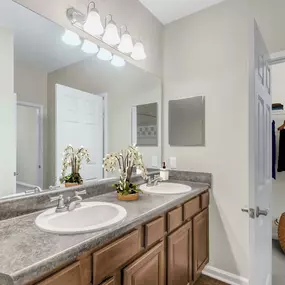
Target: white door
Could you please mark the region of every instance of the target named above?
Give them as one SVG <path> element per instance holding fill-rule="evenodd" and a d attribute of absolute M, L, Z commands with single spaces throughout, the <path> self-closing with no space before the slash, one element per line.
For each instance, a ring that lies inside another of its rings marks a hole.
<path fill-rule="evenodd" d="M 272 285 L 272 220 L 270 207 L 271 203 L 272 181 L 272 133 L 271 110 L 272 101 L 269 89 L 267 85 L 270 85 L 270 78 L 267 78 L 267 63 L 269 56 L 267 49 L 256 23 L 254 23 L 254 77 L 252 77 L 254 84 L 250 93 L 250 181 L 250 194 L 249 199 L 250 203 L 250 207 L 254 213 L 254 217 L 250 218 L 250 285 Z"/>
<path fill-rule="evenodd" d="M 21 192 L 25 190 L 25 188 L 29 189 L 33 187 L 38 186 L 43 187 L 42 178 L 42 157 L 43 153 L 42 146 L 42 106 L 32 104 L 24 102 L 17 102 L 17 192 Z"/>
<path fill-rule="evenodd" d="M 104 122 L 103 118 L 104 114 L 104 106 L 103 97 L 101 96 L 91 94 L 75 89 L 57 84 L 56 87 L 56 180 L 58 184 L 61 173 L 63 152 L 66 146 L 70 144 L 75 148 L 83 146 L 89 151 L 91 161 L 88 164 L 84 163 L 80 173 L 83 179 L 86 180 L 99 179 L 103 177 L 103 169 L 102 167 L 104 151 L 103 143 L 104 139 Z"/>

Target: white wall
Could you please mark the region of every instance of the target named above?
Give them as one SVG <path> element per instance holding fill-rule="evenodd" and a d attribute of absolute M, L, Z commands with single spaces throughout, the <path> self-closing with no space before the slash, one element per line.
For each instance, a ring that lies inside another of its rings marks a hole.
<path fill-rule="evenodd" d="M 164 36 L 164 59 L 163 63 L 164 89 L 163 105 L 164 109 L 164 142 L 163 146 L 164 160 L 168 161 L 169 157 L 177 157 L 177 169 L 196 171 L 209 172 L 213 174 L 213 185 L 210 209 L 210 265 L 219 269 L 248 278 L 249 272 L 249 226 L 248 217 L 241 212 L 241 207 L 248 204 L 249 195 L 248 182 L 248 144 L 249 140 L 248 131 L 249 117 L 248 119 L 249 51 L 247 17 L 249 12 L 247 0 L 229 0 L 170 24 L 166 26 Z M 204 95 L 206 107 L 206 147 L 170 147 L 168 143 L 168 100 Z"/>
<path fill-rule="evenodd" d="M 16 99 L 14 95 L 14 88 L 13 84 L 14 76 L 14 70 L 13 66 L 14 56 L 13 35 L 12 32 L 0 27 L 0 96 L 1 100 L 0 109 L 0 126 L 1 138 L 0 142 L 1 152 L 0 175 L 1 179 L 0 196 L 8 195 L 14 193 L 15 189 L 15 178 L 14 173 L 16 170 L 16 131 L 15 127 L 16 121 L 16 107 L 15 105 Z"/>
<path fill-rule="evenodd" d="M 272 99 L 273 103 L 280 103 L 284 105 L 284 109 L 285 107 L 285 63 L 279 63 L 281 64 L 276 64 L 272 66 L 271 70 L 272 80 Z"/>
<path fill-rule="evenodd" d="M 137 0 L 97 0 L 96 5 L 103 19 L 106 15 L 111 13 L 118 27 L 123 25 L 127 25 L 129 31 L 134 38 L 138 40 L 141 37 L 143 41 L 147 55 L 147 59 L 136 63 L 143 68 L 155 74 L 160 76 L 162 72 L 162 41 L 163 25 Z M 72 6 L 86 13 L 86 6 L 89 1 L 83 0 L 52 0 L 46 1 L 24 0 L 14 0 L 17 2 L 40 14 L 64 27 L 71 29 L 74 29 L 66 17 L 66 9 Z M 85 35 L 78 30 L 74 30 L 77 31 L 83 36 Z"/>
<path fill-rule="evenodd" d="M 46 188 L 52 183 L 48 179 L 46 173 L 48 166 L 48 148 L 47 143 L 48 135 L 47 106 L 47 73 L 30 65 L 17 61 L 15 61 L 14 68 L 14 88 L 17 95 L 17 100 L 43 106 L 43 167 L 43 187 Z"/>

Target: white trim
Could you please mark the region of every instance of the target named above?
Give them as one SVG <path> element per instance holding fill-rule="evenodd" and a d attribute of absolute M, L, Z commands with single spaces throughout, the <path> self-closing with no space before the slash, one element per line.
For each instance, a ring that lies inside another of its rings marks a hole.
<path fill-rule="evenodd" d="M 17 181 L 16 184 L 27 187 L 34 188 L 39 186 L 35 185 L 34 185 L 19 181 Z"/>
<path fill-rule="evenodd" d="M 215 279 L 226 283 L 232 285 L 249 285 L 249 280 L 246 278 L 227 272 L 223 270 L 218 269 L 214 267 L 207 265 L 203 271 L 202 273 L 205 275 Z"/>
<path fill-rule="evenodd" d="M 39 150 L 38 157 L 38 163 L 37 168 L 38 178 L 37 176 L 38 185 L 36 185 L 42 188 L 43 188 L 43 105 L 36 104 L 28 102 L 21 101 L 17 101 L 17 106 L 23 106 L 27 107 L 34 108 L 37 110 L 38 122 L 37 121 L 38 127 L 38 131 L 39 135 L 38 140 L 38 147 L 39 145 L 38 152 Z M 39 167 L 40 165 L 40 169 Z"/>

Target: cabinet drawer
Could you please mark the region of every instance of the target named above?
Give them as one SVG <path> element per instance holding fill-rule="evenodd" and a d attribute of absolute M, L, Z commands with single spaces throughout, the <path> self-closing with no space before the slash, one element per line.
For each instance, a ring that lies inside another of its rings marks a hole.
<path fill-rule="evenodd" d="M 185 220 L 189 219 L 196 215 L 196 214 L 200 212 L 201 209 L 200 204 L 200 196 L 197 197 L 187 202 L 183 205 L 184 219 Z"/>
<path fill-rule="evenodd" d="M 117 269 L 123 265 L 140 251 L 140 241 L 139 232 L 140 231 L 136 230 L 131 233 L 101 249 L 93 254 L 93 279 L 94 285 L 100 284 L 104 279 L 112 274 Z"/>
<path fill-rule="evenodd" d="M 201 197 L 201 205 L 202 209 L 204 209 L 208 207 L 209 203 L 209 192 L 206 192 L 202 194 Z"/>
<path fill-rule="evenodd" d="M 145 247 L 147 247 L 164 237 L 165 230 L 165 226 L 164 217 L 159 217 L 153 221 L 146 224 L 145 227 Z"/>
<path fill-rule="evenodd" d="M 65 268 L 46 279 L 41 282 L 37 283 L 37 285 L 78 285 L 82 284 L 81 279 L 80 263 L 78 262 L 77 262 Z"/>
<path fill-rule="evenodd" d="M 167 228 L 168 232 L 170 232 L 177 228 L 181 225 L 183 221 L 182 212 L 182 208 L 181 206 L 173 210 L 168 212 L 167 215 Z"/>

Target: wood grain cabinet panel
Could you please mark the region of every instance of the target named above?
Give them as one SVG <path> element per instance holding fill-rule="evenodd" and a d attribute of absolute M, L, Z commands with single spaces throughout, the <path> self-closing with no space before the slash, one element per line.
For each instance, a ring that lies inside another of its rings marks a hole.
<path fill-rule="evenodd" d="M 81 263 L 77 262 L 67 267 L 56 273 L 50 277 L 41 282 L 37 283 L 37 285 L 84 285 L 86 284 L 82 284 L 81 273 L 80 264 Z"/>
<path fill-rule="evenodd" d="M 186 285 L 192 283 L 192 222 L 190 221 L 182 227 L 176 231 L 168 237 L 168 245 L 167 243 L 168 251 L 168 285 Z"/>
<path fill-rule="evenodd" d="M 209 259 L 209 226 L 208 209 L 205 209 L 205 210 L 193 218 L 193 280 L 195 280 L 196 281 L 199 276 L 207 263 L 208 263 Z"/>
<path fill-rule="evenodd" d="M 183 221 L 183 215 L 182 208 L 181 206 L 173 210 L 168 212 L 167 215 L 167 228 L 168 232 L 170 232 L 174 230 L 180 226 L 182 225 Z"/>
<path fill-rule="evenodd" d="M 160 217 L 145 225 L 145 247 L 147 247 L 158 241 L 162 238 L 164 237 L 165 231 L 165 224 L 164 217 Z"/>
<path fill-rule="evenodd" d="M 113 277 L 104 282 L 99 285 L 116 285 L 115 282 L 115 278 Z"/>
<path fill-rule="evenodd" d="M 165 285 L 165 257 L 164 242 L 160 242 L 160 243 L 151 249 L 138 259 L 134 262 L 124 269 L 123 275 L 124 279 L 124 285 Z"/>
<path fill-rule="evenodd" d="M 140 231 L 136 230 L 131 233 L 101 249 L 93 254 L 93 285 L 97 285 L 101 283 L 104 279 L 110 276 L 120 267 L 137 254 L 140 250 L 140 239 L 139 232 Z"/>
<path fill-rule="evenodd" d="M 201 197 L 201 205 L 202 209 L 204 209 L 208 207 L 209 203 L 209 192 L 206 192 L 202 194 Z"/>
<path fill-rule="evenodd" d="M 184 220 L 190 219 L 201 211 L 200 200 L 200 196 L 197 197 L 187 202 L 183 205 L 183 208 Z"/>

